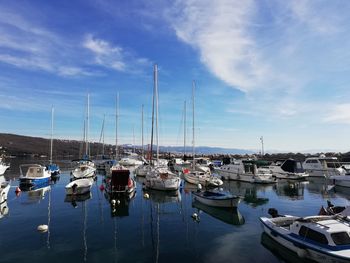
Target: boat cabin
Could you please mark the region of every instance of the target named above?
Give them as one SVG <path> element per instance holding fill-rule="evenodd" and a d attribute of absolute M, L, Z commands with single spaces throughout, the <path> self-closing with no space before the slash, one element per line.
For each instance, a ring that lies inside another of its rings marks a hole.
<path fill-rule="evenodd" d="M 297 219 L 290 227 L 291 232 L 298 235 L 307 241 L 319 243 L 319 244 L 333 246 L 350 245 L 350 233 L 349 222 L 345 223 L 342 222 L 342 219 L 338 220 L 335 218 L 318 216 L 310 217 Z"/>
<path fill-rule="evenodd" d="M 283 171 L 291 173 L 304 173 L 305 171 L 303 167 L 302 162 L 294 160 L 295 159 L 287 159 L 282 163 L 280 161 L 280 160 L 276 162 L 276 165 L 280 163 L 281 163 L 279 166 L 280 166 Z"/>

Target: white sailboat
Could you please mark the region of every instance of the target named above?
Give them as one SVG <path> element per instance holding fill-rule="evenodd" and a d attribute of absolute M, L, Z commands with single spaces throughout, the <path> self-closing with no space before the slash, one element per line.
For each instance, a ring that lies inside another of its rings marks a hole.
<path fill-rule="evenodd" d="M 156 108 L 156 128 L 157 150 L 157 164 L 160 165 L 159 158 L 159 140 L 158 117 L 158 74 L 157 63 L 154 66 L 154 87 L 152 109 L 152 120 L 151 143 L 151 165 L 153 165 L 153 169 L 152 169 L 146 174 L 146 178 L 144 183 L 147 189 L 151 189 L 165 191 L 173 191 L 179 189 L 181 183 L 181 179 L 173 173 L 166 167 L 155 166 L 152 161 L 153 149 L 153 139 L 154 117 L 154 111 Z"/>
<path fill-rule="evenodd" d="M 53 162 L 53 137 L 54 119 L 54 107 L 52 107 L 51 112 L 51 131 L 50 148 L 50 158 L 48 166 L 47 164 L 47 169 L 51 176 L 56 176 L 60 173 L 60 169 L 58 165 L 54 163 Z"/>
<path fill-rule="evenodd" d="M 84 130 L 85 148 L 85 154 L 84 158 L 80 160 L 75 160 L 79 162 L 78 163 L 77 167 L 72 171 L 72 174 L 75 180 L 76 179 L 87 178 L 95 176 L 96 169 L 94 163 L 90 160 L 89 159 L 89 140 L 88 136 L 89 132 L 89 106 L 90 100 L 89 95 L 88 93 L 87 100 L 87 107 L 86 122 L 86 126 Z"/>
<path fill-rule="evenodd" d="M 194 112 L 195 106 L 194 94 L 195 88 L 195 83 L 193 80 L 192 91 L 192 101 L 193 123 L 192 127 L 193 143 L 192 150 L 193 158 L 192 169 L 184 169 L 183 174 L 184 177 L 187 182 L 193 184 L 200 184 L 204 186 L 212 186 L 214 187 L 219 186 L 223 184 L 223 181 L 217 177 L 213 176 L 209 173 L 201 171 L 196 167 L 195 150 L 195 116 Z"/>

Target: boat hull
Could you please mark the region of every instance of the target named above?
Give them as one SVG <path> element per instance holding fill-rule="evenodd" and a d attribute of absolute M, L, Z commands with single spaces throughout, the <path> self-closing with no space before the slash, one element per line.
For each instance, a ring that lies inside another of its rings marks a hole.
<path fill-rule="evenodd" d="M 3 175 L 10 166 L 2 164 L 0 164 L 0 175 Z"/>
<path fill-rule="evenodd" d="M 181 183 L 181 179 L 179 178 L 171 178 L 163 179 L 159 177 L 151 178 L 147 178 L 146 176 L 146 179 L 145 184 L 146 188 L 155 190 L 166 191 L 175 191 L 179 189 Z"/>
<path fill-rule="evenodd" d="M 306 244 L 300 241 L 300 239 L 295 238 L 291 235 L 289 230 L 282 228 L 274 226 L 267 218 L 259 218 L 263 226 L 264 232 L 274 240 L 283 246 L 292 251 L 296 253 L 299 257 L 303 258 L 307 258 L 313 260 L 317 262 L 334 263 L 342 263 L 349 262 L 349 258 L 339 256 L 335 255 L 331 255 L 316 245 L 313 247 Z"/>
<path fill-rule="evenodd" d="M 350 177 L 349 175 L 343 176 L 334 176 L 330 178 L 333 180 L 333 184 L 337 186 L 348 187 L 350 187 Z"/>
<path fill-rule="evenodd" d="M 248 174 L 233 172 L 226 171 L 218 169 L 214 169 L 223 179 L 230 180 L 246 182 L 253 183 L 267 184 L 276 183 L 276 179 L 271 176 L 273 175 L 258 174 L 256 175 L 252 174 Z"/>
<path fill-rule="evenodd" d="M 236 196 L 223 199 L 213 199 L 204 197 L 200 195 L 195 192 L 192 193 L 194 200 L 195 200 L 204 204 L 208 206 L 219 207 L 227 207 L 225 208 L 232 207 L 237 207 L 240 202 L 240 197 Z"/>
<path fill-rule="evenodd" d="M 49 176 L 41 178 L 34 178 L 30 177 L 20 178 L 19 180 L 21 185 L 38 185 L 47 184 L 49 182 L 50 176 L 49 174 Z"/>
<path fill-rule="evenodd" d="M 10 188 L 10 184 L 7 182 L 3 182 L 5 183 L 1 183 L 0 194 L 0 204 L 6 201 L 7 200 L 7 196 Z"/>
<path fill-rule="evenodd" d="M 88 179 L 79 179 L 74 181 L 73 181 L 66 185 L 65 189 L 66 193 L 66 195 L 82 195 L 87 193 L 90 192 L 91 186 L 92 186 L 92 182 Z"/>
<path fill-rule="evenodd" d="M 204 174 L 200 174 L 184 173 L 184 177 L 187 182 L 195 185 L 200 184 L 204 186 L 208 186 L 215 187 L 220 186 L 224 183 L 220 179 L 209 175 Z"/>

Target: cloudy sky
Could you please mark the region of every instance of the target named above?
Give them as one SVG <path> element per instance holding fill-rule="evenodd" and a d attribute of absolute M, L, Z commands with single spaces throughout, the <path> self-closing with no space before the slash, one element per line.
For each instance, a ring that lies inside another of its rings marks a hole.
<path fill-rule="evenodd" d="M 1 132 L 46 137 L 50 137 L 51 105 L 55 108 L 55 138 L 82 139 L 87 94 L 90 93 L 90 139 L 98 142 L 104 114 L 106 116 L 105 137 L 107 142 L 115 142 L 115 98 L 118 91 L 120 95 L 119 139 L 121 143 L 141 143 L 141 108 L 144 104 L 145 143 L 149 142 L 150 135 L 153 80 L 153 64 L 159 64 L 159 111 L 160 145 L 183 145 L 184 100 L 187 106 L 187 144 L 192 144 L 192 80 L 196 81 L 195 98 L 195 119 L 196 145 L 258 149 L 260 144 L 259 136 L 264 136 L 266 150 L 299 151 L 318 149 L 328 149 L 342 151 L 350 150 L 350 26 L 350 1 L 311 1 L 247 0 L 243 1 L 221 0 L 214 1 L 208 0 L 151 1 L 143 0 L 117 1 L 108 0 L 54 1 L 0 1 L 0 113 Z"/>

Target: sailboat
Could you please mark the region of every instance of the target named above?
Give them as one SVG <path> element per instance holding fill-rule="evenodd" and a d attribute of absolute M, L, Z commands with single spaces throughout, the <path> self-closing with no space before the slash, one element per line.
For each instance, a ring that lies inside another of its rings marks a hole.
<path fill-rule="evenodd" d="M 134 179 L 130 175 L 130 170 L 121 165 L 118 161 L 119 154 L 118 153 L 118 128 L 119 106 L 119 92 L 116 98 L 116 160 L 117 160 L 116 164 L 111 167 L 109 175 L 105 178 L 106 184 L 106 190 L 111 194 L 129 194 L 135 191 L 136 187 L 136 183 Z"/>
<path fill-rule="evenodd" d="M 193 139 L 192 152 L 193 158 L 192 169 L 184 169 L 183 172 L 184 177 L 187 182 L 193 184 L 200 184 L 204 186 L 212 187 L 216 187 L 222 185 L 223 181 L 217 177 L 213 176 L 209 173 L 198 170 L 195 159 L 195 116 L 194 112 L 195 108 L 194 94 L 195 88 L 195 83 L 193 80 L 192 87 L 192 105 L 193 121 L 192 125 Z"/>
<path fill-rule="evenodd" d="M 49 163 L 46 167 L 52 178 L 53 177 L 59 175 L 60 171 L 60 169 L 58 165 L 54 163 L 53 162 L 53 135 L 54 117 L 54 107 L 52 107 L 51 112 L 51 132 L 50 149 L 50 158 Z"/>
<path fill-rule="evenodd" d="M 152 153 L 153 143 L 154 116 L 154 111 L 156 108 L 156 123 L 157 153 L 157 164 L 159 164 L 159 146 L 158 115 L 158 74 L 157 63 L 154 66 L 154 89 L 152 107 L 152 120 L 151 143 L 151 163 L 153 167 L 146 175 L 146 179 L 144 183 L 146 188 L 150 189 L 166 191 L 173 191 L 179 189 L 181 183 L 181 179 L 176 175 L 170 171 L 167 167 L 157 166 L 154 165 L 154 162 L 152 162 L 153 152 Z"/>
<path fill-rule="evenodd" d="M 85 155 L 83 159 L 78 160 L 74 160 L 72 161 L 77 161 L 78 165 L 77 166 L 72 172 L 73 178 L 76 179 L 87 178 L 95 176 L 96 169 L 94 163 L 90 160 L 89 159 L 89 141 L 88 137 L 89 129 L 89 95 L 88 93 L 87 100 L 87 109 L 86 122 L 86 126 L 84 130 L 85 148 Z"/>

